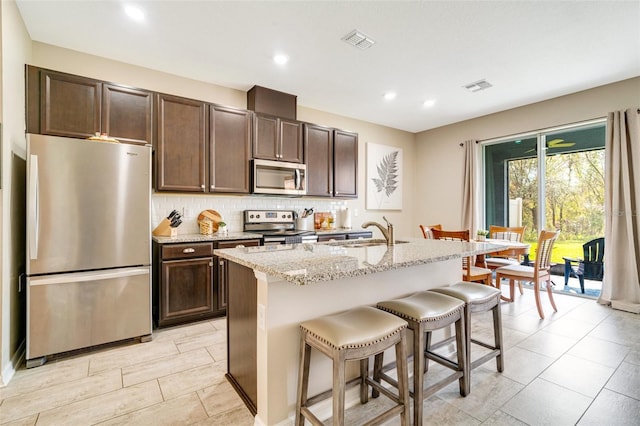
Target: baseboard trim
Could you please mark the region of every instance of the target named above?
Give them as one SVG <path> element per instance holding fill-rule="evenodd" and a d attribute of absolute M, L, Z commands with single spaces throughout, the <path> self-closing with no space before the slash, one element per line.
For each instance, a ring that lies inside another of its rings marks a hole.
<path fill-rule="evenodd" d="M 636 314 L 640 314 L 640 304 L 631 302 L 624 300 L 611 300 L 611 307 L 614 309 L 620 310 Z"/>
<path fill-rule="evenodd" d="M 10 362 L 8 364 L 2 371 L 0 379 L 0 387 L 7 386 L 24 360 L 26 355 L 26 340 L 23 340 L 16 351 L 11 358 Z"/>

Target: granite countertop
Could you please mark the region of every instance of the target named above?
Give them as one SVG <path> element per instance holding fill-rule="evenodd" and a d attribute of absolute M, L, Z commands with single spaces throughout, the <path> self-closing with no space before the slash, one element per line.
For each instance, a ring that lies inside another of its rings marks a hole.
<path fill-rule="evenodd" d="M 202 242 L 209 242 L 231 240 L 254 239 L 262 238 L 262 235 L 258 233 L 240 232 L 229 232 L 227 235 L 220 235 L 216 233 L 211 235 L 193 234 L 180 234 L 175 237 L 152 236 L 152 240 L 162 244 L 179 243 Z M 339 229 L 321 230 L 315 230 L 317 235 L 344 234 L 366 232 L 371 232 L 370 230 L 362 229 Z"/>
<path fill-rule="evenodd" d="M 250 239 L 258 239 L 263 238 L 261 234 L 241 232 L 229 232 L 226 234 L 219 234 L 215 233 L 211 235 L 195 234 L 180 234 L 175 237 L 171 237 L 153 236 L 153 241 L 163 244 L 178 243 L 207 242 Z"/>
<path fill-rule="evenodd" d="M 352 240 L 324 243 L 307 243 L 226 249 L 213 251 L 216 255 L 239 264 L 295 284 L 302 285 L 364 275 L 478 254 L 490 253 L 497 250 L 500 246 L 488 243 L 447 241 L 441 240 L 428 240 L 420 238 L 408 238 L 406 243 L 399 243 L 388 248 L 383 240 Z M 380 245 L 366 245 L 371 241 L 379 241 Z"/>

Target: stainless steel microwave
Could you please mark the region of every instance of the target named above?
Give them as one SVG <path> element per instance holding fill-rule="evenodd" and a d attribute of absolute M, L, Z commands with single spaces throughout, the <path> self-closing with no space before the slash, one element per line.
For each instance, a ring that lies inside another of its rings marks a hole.
<path fill-rule="evenodd" d="M 295 195 L 297 196 L 306 195 L 307 180 L 306 171 L 306 165 L 302 164 L 269 160 L 253 159 L 253 177 L 252 192 L 258 194 L 289 195 Z"/>

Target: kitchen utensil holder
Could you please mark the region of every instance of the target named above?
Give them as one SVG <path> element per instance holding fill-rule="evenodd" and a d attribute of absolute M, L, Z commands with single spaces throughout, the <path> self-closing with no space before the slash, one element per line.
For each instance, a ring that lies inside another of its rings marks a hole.
<path fill-rule="evenodd" d="M 296 219 L 295 224 L 296 222 L 296 229 L 301 230 L 313 231 L 314 229 L 314 223 L 313 219 L 310 215 L 309 217 L 300 218 Z"/>
<path fill-rule="evenodd" d="M 160 223 L 152 232 L 152 235 L 157 236 L 173 237 L 177 237 L 178 233 L 176 228 L 171 227 L 171 222 L 165 218 Z"/>

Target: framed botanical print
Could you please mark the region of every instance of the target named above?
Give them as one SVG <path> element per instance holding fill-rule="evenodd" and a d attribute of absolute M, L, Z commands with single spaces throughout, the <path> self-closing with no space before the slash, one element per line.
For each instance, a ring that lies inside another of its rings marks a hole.
<path fill-rule="evenodd" d="M 401 148 L 371 143 L 367 143 L 366 208 L 374 210 L 402 210 L 403 200 L 402 196 L 403 192 L 402 172 L 403 168 L 403 157 Z"/>

